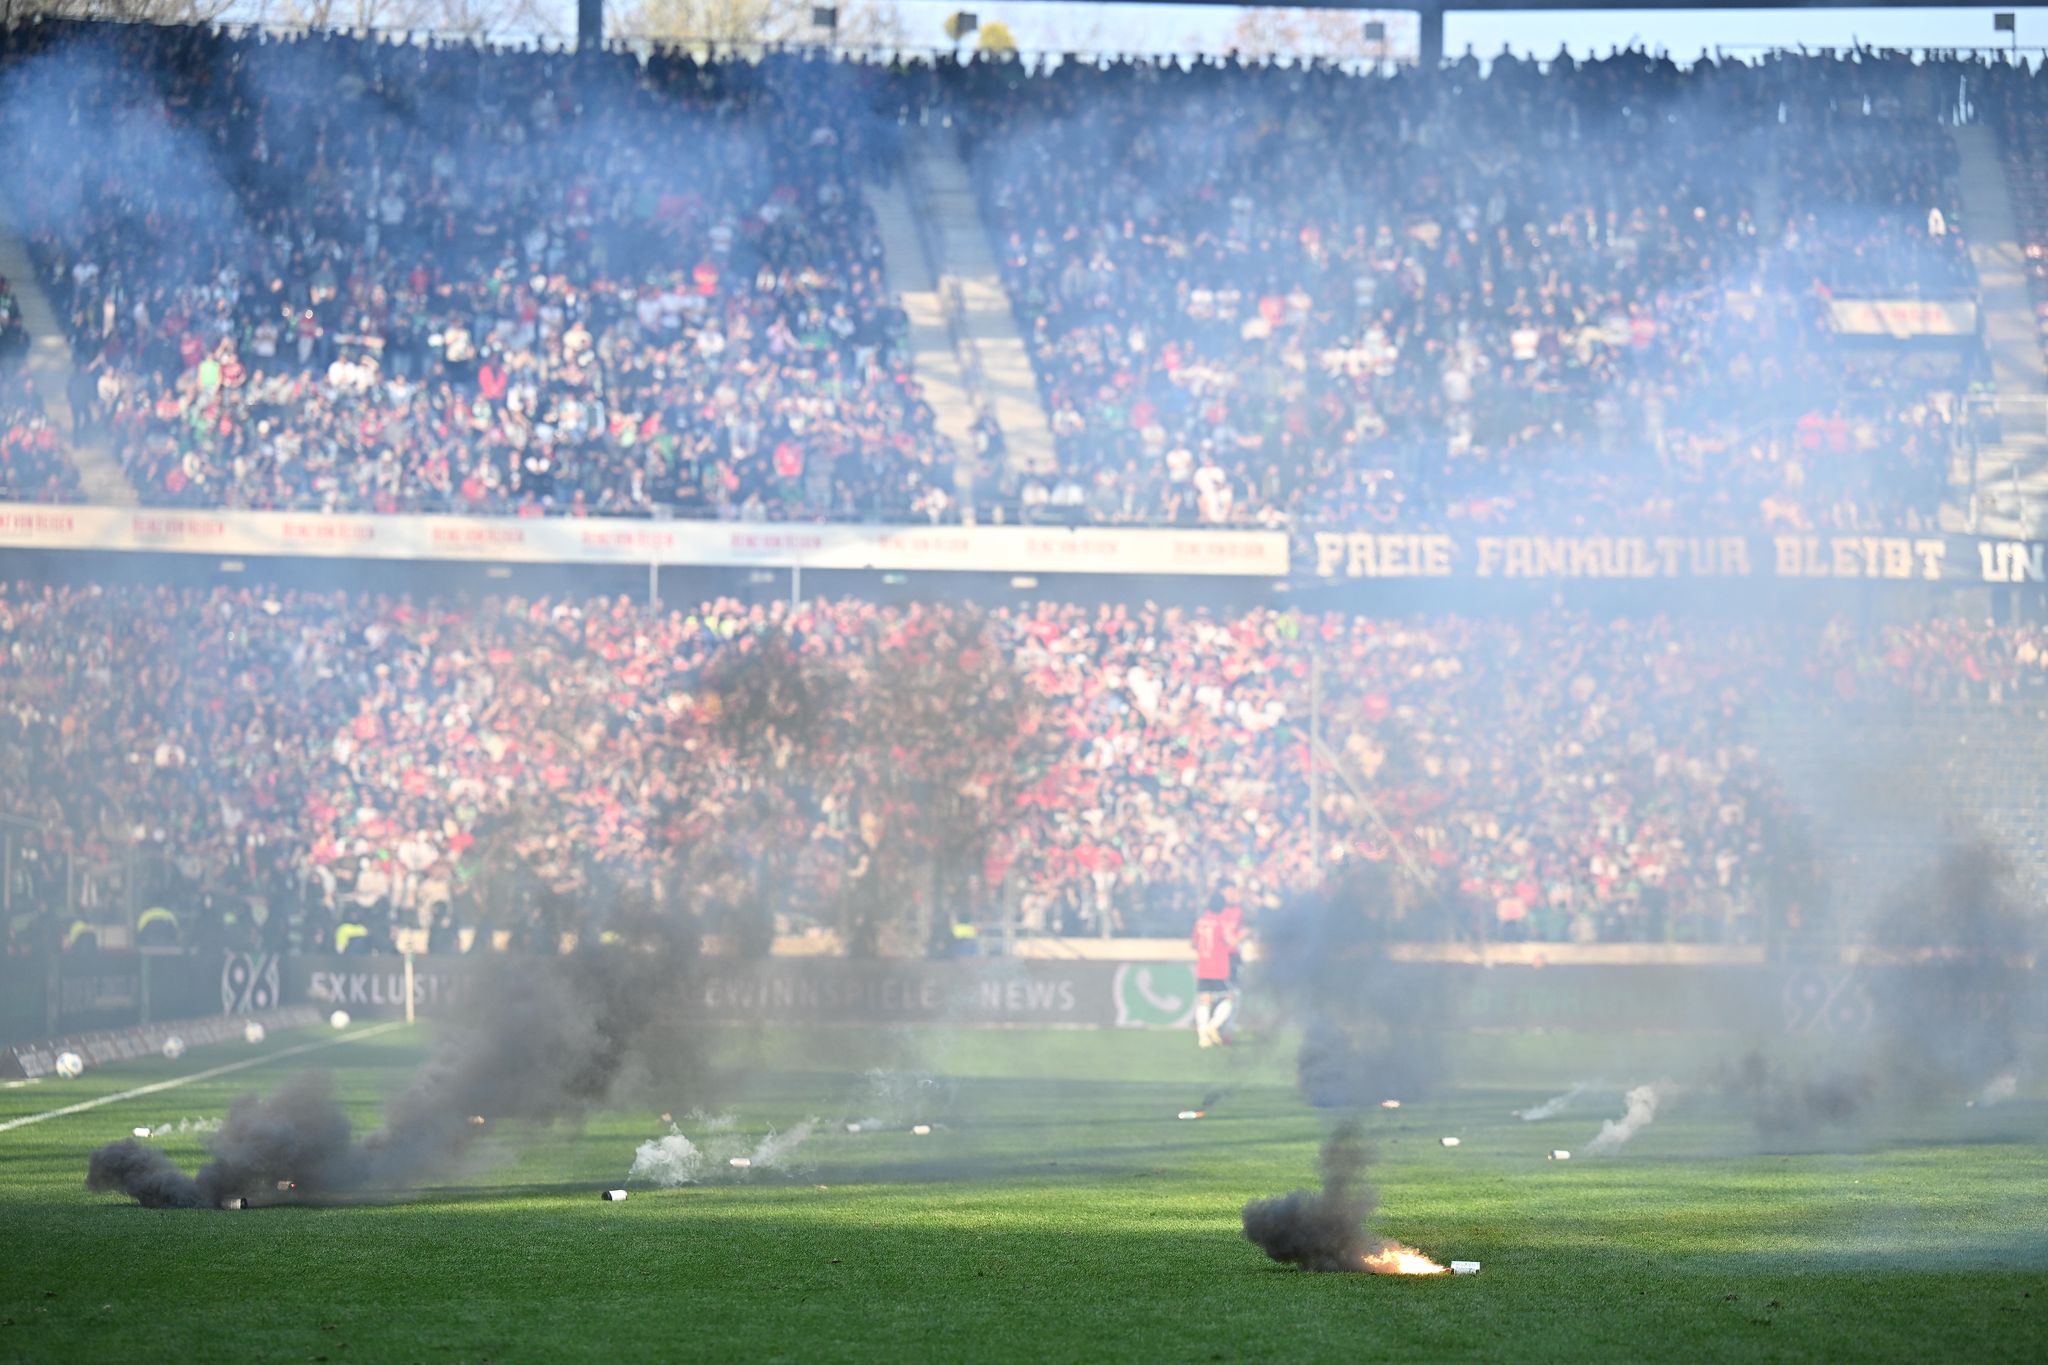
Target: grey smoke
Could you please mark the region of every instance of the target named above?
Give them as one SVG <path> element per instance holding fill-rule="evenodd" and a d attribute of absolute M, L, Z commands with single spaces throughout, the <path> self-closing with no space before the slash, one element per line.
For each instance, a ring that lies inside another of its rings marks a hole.
<path fill-rule="evenodd" d="M 1320 1190 L 1295 1190 L 1285 1195 L 1250 1201 L 1242 1210 L 1243 1234 L 1274 1260 L 1316 1272 L 1363 1272 L 1365 1257 L 1380 1250 L 1386 1243 L 1369 1232 L 1367 1222 L 1376 1207 L 1376 1198 L 1362 1178 L 1369 1156 L 1355 1120 L 1341 1123 L 1322 1148 L 1319 1161 Z"/>
<path fill-rule="evenodd" d="M 1787 1057 L 1756 1047 L 1716 1077 L 1724 1093 L 1746 1108 L 1760 1136 L 1771 1142 L 1863 1125 L 1887 1107 L 1924 1110 L 1987 1102 L 1997 1081 L 2017 1076 L 2026 1037 L 2044 1022 L 2040 970 L 2043 927 L 2007 856 L 1993 842 L 1956 839 L 1941 847 L 1927 871 L 1905 883 L 1875 915 L 1864 937 L 1867 953 L 1838 989 L 1868 1011 L 1868 1029 L 1821 1035 L 1821 1045 Z"/>
<path fill-rule="evenodd" d="M 1823 1127 L 1844 1127 L 1859 1117 L 1874 1098 L 1877 1083 L 1871 1074 L 1859 1069 L 1789 1064 L 1772 1060 L 1760 1050 L 1750 1051 L 1723 1079 L 1723 1089 L 1746 1106 L 1759 1135 L 1772 1140 L 1805 1136 Z"/>
<path fill-rule="evenodd" d="M 278 1181 L 292 1181 L 299 1197 L 404 1189 L 455 1169 L 483 1129 L 470 1116 L 539 1123 L 576 1118 L 605 1100 L 626 1080 L 676 1082 L 702 1070 L 696 1035 L 678 1016 L 697 948 L 690 930 L 652 919 L 618 943 L 558 958 L 506 959 L 480 985 L 464 1012 L 438 1032 L 428 1059 L 386 1109 L 383 1128 L 357 1138 L 322 1072 L 303 1073 L 266 1096 L 244 1095 L 206 1142 L 212 1159 L 190 1176 L 157 1149 L 124 1138 L 91 1154 L 87 1188 L 126 1194 L 148 1207 L 216 1207 L 229 1198 L 274 1200 Z"/>
<path fill-rule="evenodd" d="M 1877 1017 L 1878 1053 L 1889 1085 L 1916 1100 L 1943 1100 L 1958 1090 L 1973 1091 L 2018 1067 L 2025 1033 L 2040 1023 L 2039 963 L 2044 936 L 2041 916 L 2019 886 L 2011 860 L 1992 843 L 1953 844 L 1943 850 L 1930 874 L 1888 908 L 1875 929 L 1876 946 L 1901 964 L 1867 976 Z"/>
<path fill-rule="evenodd" d="M 212 1159 L 190 1176 L 160 1149 L 129 1137 L 100 1148 L 91 1155 L 86 1186 L 96 1192 L 120 1191 L 151 1208 L 213 1208 L 232 1198 L 248 1199 L 275 1188 L 279 1180 L 291 1180 L 315 1191 L 359 1188 L 372 1157 L 365 1147 L 351 1143 L 350 1122 L 332 1097 L 325 1072 L 308 1072 L 294 1077 L 268 1096 L 248 1094 L 237 1099 L 219 1129 L 208 1136 Z"/>
<path fill-rule="evenodd" d="M 1458 1012 L 1459 999 L 1445 989 L 1443 977 L 1390 959 L 1385 944 L 1403 936 L 1392 878 L 1380 863 L 1353 863 L 1331 886 L 1294 898 L 1263 924 L 1254 989 L 1274 1000 L 1282 1012 L 1303 1029 L 1296 1078 L 1303 1096 L 1316 1107 L 1360 1111 L 1388 1098 L 1414 1099 L 1426 1093 L 1447 1074 L 1440 1039 Z"/>

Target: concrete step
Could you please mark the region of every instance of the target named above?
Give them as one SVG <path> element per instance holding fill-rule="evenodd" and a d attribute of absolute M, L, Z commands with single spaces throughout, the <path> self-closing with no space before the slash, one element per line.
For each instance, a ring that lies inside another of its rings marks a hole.
<path fill-rule="evenodd" d="M 1961 160 L 1958 179 L 1973 264 L 1979 279 L 1979 304 L 1984 341 L 2000 398 L 2048 398 L 2048 360 L 2044 360 L 2010 188 L 1994 132 L 1982 125 L 1964 125 L 1949 130 Z"/>
<path fill-rule="evenodd" d="M 78 471 L 82 491 L 90 502 L 114 505 L 134 505 L 139 499 L 134 487 L 102 436 L 90 435 L 81 438 L 69 398 L 75 363 L 66 333 L 32 265 L 25 244 L 13 228 L 4 200 L 5 182 L 0 179 L 0 275 L 10 281 L 31 339 L 27 368 L 52 422 L 66 438 L 67 454 Z"/>
<path fill-rule="evenodd" d="M 884 248 L 884 273 L 892 293 L 899 298 L 907 318 L 910 363 L 933 410 L 937 431 L 950 443 L 954 457 L 952 479 L 963 511 L 972 518 L 975 475 L 973 423 L 975 416 L 974 400 L 918 228 L 906 177 L 899 175 L 891 184 L 870 186 L 865 194 Z"/>
<path fill-rule="evenodd" d="M 980 394 L 1003 432 L 1008 465 L 1016 471 L 1045 472 L 1057 466 L 1056 448 L 1050 422 L 1040 396 L 1027 345 L 1003 284 L 968 170 L 953 138 L 941 129 L 927 129 L 915 142 L 915 153 L 928 195 L 925 204 L 937 248 L 942 290 L 949 289 L 959 305 L 959 325 L 970 348 Z"/>

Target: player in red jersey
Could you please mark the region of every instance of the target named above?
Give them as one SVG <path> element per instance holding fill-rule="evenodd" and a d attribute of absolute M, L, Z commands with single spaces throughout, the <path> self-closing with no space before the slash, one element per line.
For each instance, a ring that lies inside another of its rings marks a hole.
<path fill-rule="evenodd" d="M 1212 899 L 1210 910 L 1198 917 L 1192 936 L 1196 957 L 1197 998 L 1196 1019 L 1199 1046 L 1206 1048 L 1223 1043 L 1222 1029 L 1234 1012 L 1234 983 L 1238 953 L 1247 935 L 1242 923 L 1242 911 L 1233 892 L 1218 892 Z"/>

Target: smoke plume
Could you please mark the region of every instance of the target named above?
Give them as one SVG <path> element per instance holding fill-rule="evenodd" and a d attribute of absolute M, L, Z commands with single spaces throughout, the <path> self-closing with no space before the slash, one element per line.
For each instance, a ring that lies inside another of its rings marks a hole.
<path fill-rule="evenodd" d="M 1573 1085 L 1569 1090 L 1527 1110 L 1515 1111 L 1515 1116 L 1526 1122 L 1545 1120 L 1564 1112 L 1588 1087 L 1582 1082 Z"/>
<path fill-rule="evenodd" d="M 1439 975 L 1415 972 L 1388 957 L 1384 945 L 1401 935 L 1395 886 L 1382 865 L 1360 862 L 1329 888 L 1298 897 L 1269 919 L 1261 933 L 1257 982 L 1303 1030 L 1296 1077 L 1304 1098 L 1320 1108 L 1365 1109 L 1389 1098 L 1414 1099 L 1442 1078 L 1445 1068 L 1438 1041 L 1458 1006 Z"/>
<path fill-rule="evenodd" d="M 1876 1080 L 1867 1072 L 1854 1069 L 1827 1069 L 1816 1073 L 1800 1070 L 1753 1050 L 1724 1078 L 1723 1087 L 1729 1095 L 1746 1105 L 1759 1134 L 1772 1140 L 1805 1135 L 1824 1126 L 1843 1127 L 1857 1118 L 1874 1098 Z"/>
<path fill-rule="evenodd" d="M 704 1168 L 705 1154 L 686 1136 L 673 1127 L 668 1135 L 639 1144 L 627 1177 L 628 1181 L 644 1181 L 667 1188 L 696 1182 Z"/>
<path fill-rule="evenodd" d="M 1639 1131 L 1654 1121 L 1660 1104 L 1669 1098 L 1672 1088 L 1666 1083 L 1636 1086 L 1627 1092 L 1624 1099 L 1625 1111 L 1622 1117 L 1605 1121 L 1586 1149 L 1593 1154 L 1612 1154 L 1633 1138 Z"/>
<path fill-rule="evenodd" d="M 702 1068 L 695 1034 L 676 1015 L 696 952 L 695 937 L 673 924 L 651 921 L 619 942 L 558 958 L 508 959 L 481 981 L 468 1006 L 436 1035 L 434 1049 L 410 1083 L 387 1104 L 383 1128 L 358 1139 L 320 1071 L 297 1076 L 267 1096 L 243 1095 L 208 1144 L 212 1159 L 189 1177 L 158 1150 L 124 1139 L 91 1154 L 88 1188 L 125 1193 L 148 1207 L 214 1207 L 229 1199 L 272 1200 L 285 1180 L 299 1197 L 403 1189 L 453 1170 L 484 1128 L 474 1119 L 543 1122 L 574 1118 L 606 1099 L 624 1081 L 674 1080 Z"/>
<path fill-rule="evenodd" d="M 1364 1271 L 1366 1257 L 1380 1250 L 1385 1243 L 1369 1234 L 1366 1225 L 1377 1201 L 1362 1179 L 1368 1156 L 1357 1122 L 1348 1121 L 1340 1125 L 1325 1144 L 1319 1159 L 1321 1190 L 1297 1190 L 1282 1196 L 1250 1201 L 1241 1212 L 1244 1235 L 1273 1259 L 1315 1272 Z"/>
<path fill-rule="evenodd" d="M 811 1135 L 816 1127 L 816 1119 L 807 1119 L 778 1132 L 772 1130 L 760 1140 L 751 1155 L 752 1167 L 759 1169 L 788 1168 L 791 1164 L 790 1158 Z"/>
<path fill-rule="evenodd" d="M 1864 952 L 1854 968 L 1829 966 L 1829 999 L 1839 999 L 1846 1025 L 1820 1034 L 1818 1054 L 1809 1049 L 1789 1060 L 1754 1048 L 1716 1078 L 1723 1093 L 1747 1108 L 1760 1137 L 1773 1141 L 1862 1124 L 1883 1105 L 1908 1108 L 1994 1103 L 1997 1092 L 2015 1087 L 2025 1036 L 2042 1022 L 2039 962 L 2043 928 L 2003 851 L 1987 841 L 1961 841 L 1942 847 L 1928 872 L 1910 880 L 1877 914 L 1864 937 Z"/>

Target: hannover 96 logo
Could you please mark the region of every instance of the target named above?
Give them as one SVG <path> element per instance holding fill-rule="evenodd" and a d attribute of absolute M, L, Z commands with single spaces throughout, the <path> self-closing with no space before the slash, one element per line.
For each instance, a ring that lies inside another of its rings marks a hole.
<path fill-rule="evenodd" d="M 1196 992 L 1192 964 L 1183 963 L 1126 963 L 1118 966 L 1113 983 L 1117 1025 L 1124 1027 L 1186 1028 L 1191 1026 Z"/>

